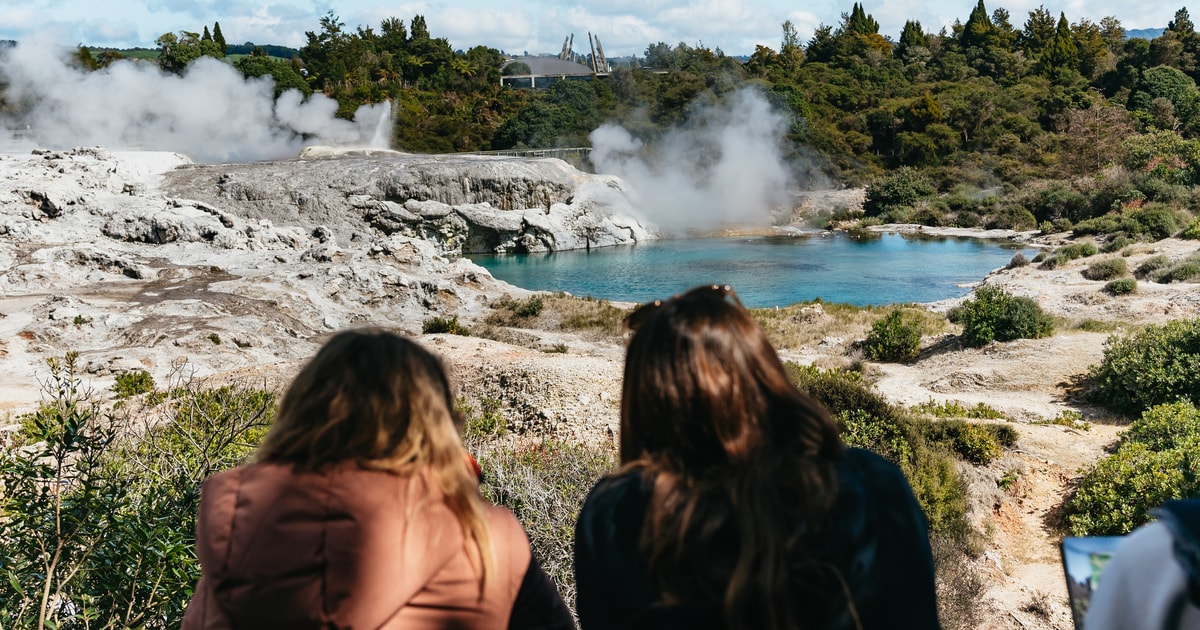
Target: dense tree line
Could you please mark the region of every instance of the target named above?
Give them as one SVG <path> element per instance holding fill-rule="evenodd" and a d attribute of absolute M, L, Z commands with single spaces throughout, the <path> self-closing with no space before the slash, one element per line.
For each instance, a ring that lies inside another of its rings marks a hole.
<path fill-rule="evenodd" d="M 433 36 L 420 14 L 407 21 L 389 17 L 377 27 L 347 28 L 333 12 L 324 15 L 296 54 L 282 60 L 259 48 L 234 62 L 247 76 L 273 75 L 279 89 L 325 93 L 339 101 L 339 115 L 350 116 L 360 104 L 390 99 L 396 106 L 395 146 L 408 150 L 434 152 L 586 145 L 590 131 L 614 119 L 649 144 L 664 130 L 687 119 L 697 103 L 716 102 L 746 85 L 758 88 L 791 120 L 785 148 L 845 184 L 926 191 L 904 204 L 885 205 L 884 218 L 1018 226 L 1058 221 L 1058 228 L 1117 209 L 1158 202 L 1191 209 L 1191 186 L 1200 182 L 1200 39 L 1186 8 L 1178 10 L 1162 34 L 1151 40 L 1129 38 L 1116 18 L 1070 20 L 1039 7 L 1020 17 L 980 1 L 965 19 L 935 33 L 910 20 L 895 40 L 879 32 L 879 23 L 856 2 L 836 25 L 820 25 L 805 43 L 790 22 L 783 23 L 779 49 L 760 45 L 745 62 L 701 45 L 651 43 L 636 61 L 593 81 L 561 81 L 549 90 L 502 88 L 499 82 L 505 60 L 501 51 L 481 46 L 455 52 L 445 38 Z M 159 38 L 159 65 L 177 73 L 199 55 L 222 57 L 228 49 L 216 23 L 211 31 L 168 33 Z M 1103 182 L 1088 177 L 1109 166 L 1120 167 L 1120 176 Z M 85 58 L 86 67 L 102 67 L 110 58 Z"/>

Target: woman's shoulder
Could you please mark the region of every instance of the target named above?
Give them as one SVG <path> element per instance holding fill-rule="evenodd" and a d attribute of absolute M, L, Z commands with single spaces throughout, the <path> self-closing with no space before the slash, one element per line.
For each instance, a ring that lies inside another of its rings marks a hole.
<path fill-rule="evenodd" d="M 890 461 L 871 451 L 855 447 L 846 447 L 835 462 L 838 473 L 839 481 L 856 483 L 867 489 L 887 490 L 899 487 L 908 488 L 908 482 L 900 468 Z"/>
<path fill-rule="evenodd" d="M 636 539 L 641 528 L 651 491 L 640 471 L 625 471 L 608 475 L 597 482 L 590 492 L 580 512 L 576 527 L 576 542 L 586 547 L 590 545 L 629 544 Z"/>
<path fill-rule="evenodd" d="M 603 477 L 594 485 L 584 503 L 583 510 L 597 514 L 610 516 L 616 513 L 632 510 L 641 511 L 649 498 L 651 490 L 642 472 L 634 470 L 614 473 Z"/>

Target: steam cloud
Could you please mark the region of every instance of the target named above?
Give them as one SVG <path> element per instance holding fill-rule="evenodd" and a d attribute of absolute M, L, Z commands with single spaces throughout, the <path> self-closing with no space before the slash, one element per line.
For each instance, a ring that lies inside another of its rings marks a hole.
<path fill-rule="evenodd" d="M 615 124 L 605 124 L 590 134 L 592 145 L 591 158 L 598 172 L 617 175 L 630 185 L 633 204 L 662 229 L 670 232 L 768 224 L 772 209 L 786 202 L 791 181 L 790 171 L 781 154 L 780 140 L 786 132 L 788 121 L 756 90 L 743 88 L 720 104 L 703 106 L 692 114 L 690 124 L 670 131 L 649 150 L 625 129 Z"/>
<path fill-rule="evenodd" d="M 390 127 L 390 104 L 364 106 L 356 112 L 355 123 L 334 117 L 338 102 L 317 93 L 305 101 L 299 91 L 290 90 L 275 101 L 270 76 L 247 80 L 229 64 L 206 56 L 192 63 L 182 77 L 160 71 L 154 64 L 123 59 L 104 69 L 90 73 L 67 64 L 69 50 L 60 55 L 46 54 L 55 47 L 44 42 L 24 42 L 0 54 L 0 79 L 7 83 L 6 98 L 23 114 L 0 117 L 0 125 L 14 132 L 13 138 L 0 138 L 0 150 L 14 150 L 32 142 L 42 147 L 53 148 L 99 145 L 112 149 L 162 150 L 180 152 L 199 162 L 262 160 L 296 155 L 303 146 L 316 144 L 386 148 Z"/>

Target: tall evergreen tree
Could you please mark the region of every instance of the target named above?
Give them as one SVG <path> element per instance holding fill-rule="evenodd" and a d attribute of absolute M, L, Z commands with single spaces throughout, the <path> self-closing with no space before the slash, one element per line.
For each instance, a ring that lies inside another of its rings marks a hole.
<path fill-rule="evenodd" d="M 1078 70 L 1079 56 L 1070 27 L 1064 13 L 1060 13 L 1060 18 L 1057 25 L 1055 36 L 1051 44 L 1045 51 L 1040 60 L 1040 69 L 1043 74 L 1049 75 L 1058 70 Z"/>
<path fill-rule="evenodd" d="M 218 45 L 221 56 L 226 56 L 228 48 L 227 43 L 223 35 L 219 22 L 215 22 L 212 34 L 213 41 Z"/>
<path fill-rule="evenodd" d="M 782 24 L 783 35 L 779 57 L 779 62 L 784 72 L 790 76 L 799 70 L 804 60 L 804 51 L 800 44 L 799 37 L 794 25 L 789 19 Z"/>
<path fill-rule="evenodd" d="M 983 0 L 978 0 L 977 5 L 972 11 L 967 21 L 963 26 L 959 41 L 961 46 L 964 51 L 973 47 L 978 48 L 985 48 L 989 45 L 994 26 L 986 10 Z"/>
<path fill-rule="evenodd" d="M 200 41 L 205 42 L 212 42 L 213 38 L 207 26 L 204 26 L 202 34 Z"/>
<path fill-rule="evenodd" d="M 850 35 L 869 35 L 878 33 L 879 29 L 879 24 L 874 18 L 866 13 L 861 3 L 855 2 L 848 17 L 845 18 L 844 27 L 844 33 Z"/>
<path fill-rule="evenodd" d="M 931 42 L 931 37 L 923 31 L 922 27 L 919 21 L 914 21 L 910 20 L 905 23 L 896 47 L 896 56 L 902 59 L 906 59 L 914 49 L 919 48 L 929 49 Z"/>
<path fill-rule="evenodd" d="M 1022 30 L 1018 36 L 1017 45 L 1025 54 L 1026 58 L 1035 63 L 1039 60 L 1045 49 L 1049 47 L 1054 40 L 1056 29 L 1056 23 L 1051 13 L 1042 5 L 1030 12 Z"/>

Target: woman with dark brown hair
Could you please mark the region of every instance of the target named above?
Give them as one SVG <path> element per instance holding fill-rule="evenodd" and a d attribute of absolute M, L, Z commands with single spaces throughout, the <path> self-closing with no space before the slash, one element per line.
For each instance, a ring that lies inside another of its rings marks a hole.
<path fill-rule="evenodd" d="M 197 552 L 203 572 L 185 616 L 183 628 L 378 628 L 435 629 L 574 628 L 574 621 L 557 591 L 533 559 L 525 532 L 510 512 L 488 503 L 479 493 L 477 472 L 460 441 L 461 420 L 454 411 L 450 386 L 439 359 L 414 342 L 378 328 L 345 331 L 333 336 L 291 382 L 254 463 L 218 474 L 204 482 L 197 522 Z"/>
<path fill-rule="evenodd" d="M 868 451 L 844 447 L 828 411 L 796 390 L 766 336 L 727 286 L 703 286 L 671 299 L 642 305 L 625 320 L 633 334 L 627 350 L 621 407 L 620 470 L 598 482 L 584 505 L 576 529 L 577 614 L 584 630 L 607 628 L 736 628 L 744 629 L 825 628 L 938 628 L 934 575 L 925 519 L 904 476 L 894 465 Z"/>

